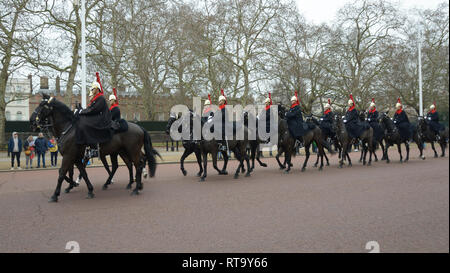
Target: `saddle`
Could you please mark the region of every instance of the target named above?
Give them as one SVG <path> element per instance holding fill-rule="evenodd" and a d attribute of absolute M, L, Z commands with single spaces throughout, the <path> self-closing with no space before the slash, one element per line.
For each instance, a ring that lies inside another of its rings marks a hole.
<path fill-rule="evenodd" d="M 126 120 L 122 119 L 118 120 L 113 120 L 111 124 L 111 129 L 113 130 L 114 134 L 120 133 L 128 131 L 128 124 Z"/>

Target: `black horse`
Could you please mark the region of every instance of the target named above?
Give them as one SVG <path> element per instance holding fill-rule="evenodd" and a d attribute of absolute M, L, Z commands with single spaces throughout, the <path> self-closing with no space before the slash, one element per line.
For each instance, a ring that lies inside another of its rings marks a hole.
<path fill-rule="evenodd" d="M 76 145 L 76 117 L 68 107 L 54 98 L 44 94 L 43 99 L 30 118 L 30 122 L 33 130 L 37 130 L 42 122 L 49 121 L 53 135 L 59 139 L 59 148 L 64 157 L 59 171 L 59 175 L 56 189 L 50 200 L 52 202 L 57 202 L 60 193 L 62 182 L 65 178 L 68 171 L 76 165 L 85 181 L 88 188 L 88 198 L 94 198 L 93 187 L 88 178 L 84 165 L 82 161 L 86 145 Z M 144 145 L 145 155 L 149 163 L 150 171 L 150 175 L 154 176 L 156 168 L 156 162 L 155 155 L 157 152 L 153 149 L 149 134 L 136 124 L 129 123 L 129 130 L 126 132 L 115 134 L 110 142 L 100 144 L 100 155 L 117 154 L 121 151 L 125 152 L 136 168 L 136 187 L 131 194 L 136 196 L 143 187 L 141 177 L 144 159 L 143 161 L 141 149 Z"/>
<path fill-rule="evenodd" d="M 344 159 L 348 159 L 349 163 L 349 166 L 352 166 L 351 160 L 348 151 L 352 144 L 358 140 L 349 136 L 342 118 L 338 115 L 335 115 L 333 122 L 333 129 L 334 127 L 337 135 L 337 138 L 342 148 L 340 152 L 341 155 L 339 165 L 341 169 L 344 163 Z M 361 140 L 364 152 L 363 159 L 363 165 L 366 165 L 366 161 L 367 151 L 368 150 L 370 154 L 369 156 L 369 160 L 367 164 L 369 166 L 371 165 L 373 150 L 373 129 L 370 127 L 360 135 L 359 140 Z"/>
<path fill-rule="evenodd" d="M 202 157 L 200 146 L 200 141 L 194 141 L 192 131 L 193 133 L 193 121 L 196 116 L 192 110 L 189 110 L 189 115 L 185 115 L 180 117 L 172 113 L 169 118 L 166 129 L 166 134 L 170 134 L 170 129 L 173 123 L 182 117 L 181 124 L 178 129 L 178 132 L 181 133 L 183 127 L 189 126 L 191 133 L 189 139 L 182 139 L 182 144 L 184 148 L 184 151 L 180 159 L 180 168 L 184 176 L 186 176 L 187 172 L 184 167 L 184 161 L 190 154 L 195 153 L 196 159 L 200 169 L 197 175 L 199 177 L 203 174 Z M 224 165 L 222 170 L 218 170 L 219 174 L 223 175 L 227 174 L 226 168 L 228 161 L 228 154 L 224 151 L 217 151 L 222 153 L 224 160 Z"/>
<path fill-rule="evenodd" d="M 278 106 L 279 122 L 278 129 L 279 133 L 278 144 L 278 152 L 276 156 L 276 159 L 281 169 L 285 169 L 287 164 L 287 168 L 284 173 L 289 173 L 292 165 L 291 162 L 291 157 L 295 155 L 295 144 L 296 140 L 292 136 L 288 128 L 287 122 L 285 118 L 286 109 L 281 105 Z M 310 128 L 304 136 L 302 137 L 306 156 L 301 170 L 303 173 L 306 169 L 307 163 L 310 156 L 310 147 L 314 141 L 317 146 L 319 155 L 321 158 L 321 164 L 319 168 L 319 171 L 323 170 L 323 159 L 324 153 L 323 144 L 323 139 L 322 134 L 320 128 L 316 126 L 311 123 L 309 123 Z M 282 164 L 279 159 L 279 156 L 284 153 L 285 155 L 285 162 Z"/>
<path fill-rule="evenodd" d="M 423 117 L 419 117 L 418 120 L 418 131 L 421 139 L 423 143 L 424 142 L 430 143 L 432 148 L 434 152 L 434 157 L 437 158 L 438 154 L 435 148 L 434 143 L 436 140 L 435 134 L 431 129 L 427 122 L 426 121 Z M 440 131 L 439 135 L 440 137 L 439 142 L 438 142 L 442 150 L 441 157 L 445 157 L 445 152 L 449 137 L 449 128 L 445 126 L 445 130 Z M 422 157 L 422 152 L 421 155 Z"/>
<path fill-rule="evenodd" d="M 384 133 L 385 131 L 383 123 L 380 122 L 380 117 L 378 117 L 378 120 L 371 122 L 376 122 L 381 128 L 382 133 L 380 133 L 376 138 L 375 133 L 375 129 L 372 130 L 374 130 L 373 141 L 372 146 L 373 144 L 373 152 L 375 163 L 376 161 L 377 163 L 378 159 L 376 152 L 377 146 L 379 145 L 381 149 L 383 154 L 381 160 L 385 160 L 386 158 L 384 151 L 385 151 L 383 141 L 385 136 Z M 368 121 L 366 115 L 367 117 L 367 112 L 361 111 L 359 115 L 361 121 Z M 362 149 L 360 158 L 359 162 L 363 162 L 364 149 Z"/>
<path fill-rule="evenodd" d="M 386 163 L 390 163 L 388 151 L 389 147 L 396 144 L 397 146 L 400 157 L 400 163 L 407 162 L 409 159 L 409 152 L 410 150 L 409 143 L 411 139 L 402 138 L 398 129 L 395 125 L 392 119 L 388 116 L 388 112 L 382 112 L 380 118 L 381 122 L 385 129 L 385 151 L 384 153 L 386 157 Z M 422 142 L 419 137 L 418 133 L 417 128 L 411 125 L 411 130 L 413 131 L 412 138 L 416 143 L 420 151 L 420 155 L 422 159 L 425 159 L 422 152 L 423 148 Z M 403 162 L 403 157 L 401 149 L 401 144 L 404 143 L 406 148 L 406 152 L 407 152 L 405 160 Z"/>

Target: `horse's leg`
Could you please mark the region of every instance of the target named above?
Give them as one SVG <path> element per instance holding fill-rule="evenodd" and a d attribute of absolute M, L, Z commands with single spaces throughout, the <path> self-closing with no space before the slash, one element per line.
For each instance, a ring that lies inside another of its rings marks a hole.
<path fill-rule="evenodd" d="M 403 158 L 401 148 L 401 142 L 399 142 L 398 144 L 397 142 L 398 151 L 400 155 L 400 163 L 403 163 Z"/>
<path fill-rule="evenodd" d="M 256 159 L 260 166 L 265 167 L 267 167 L 267 164 L 262 162 L 260 159 L 260 154 L 261 156 L 262 151 L 259 151 L 259 143 L 257 146 L 256 157 Z"/>
<path fill-rule="evenodd" d="M 279 156 L 283 153 L 283 149 L 280 144 L 280 148 L 279 146 L 277 150 L 277 155 L 275 157 L 277 161 L 277 162 L 279 165 L 280 169 L 284 169 L 285 168 L 285 164 L 284 166 L 279 159 Z"/>
<path fill-rule="evenodd" d="M 249 177 L 251 174 L 250 165 L 250 161 L 248 155 L 244 155 L 246 156 L 241 160 L 245 160 L 247 164 L 247 172 L 245 176 L 245 177 Z M 240 163 L 243 164 L 243 163 L 244 162 Z M 257 152 L 258 154 L 258 151 Z"/>
<path fill-rule="evenodd" d="M 207 176 L 207 154 L 209 153 L 205 152 L 202 152 L 203 166 L 203 173 L 199 181 L 201 182 L 206 180 L 205 179 Z"/>
<path fill-rule="evenodd" d="M 367 161 L 366 163 L 366 158 L 368 149 L 366 141 L 362 141 L 361 143 L 362 155 L 363 160 L 361 161 L 363 161 L 363 165 L 366 165 Z"/>
<path fill-rule="evenodd" d="M 406 158 L 404 162 L 410 161 L 409 160 L 409 154 L 410 150 L 409 147 L 409 143 L 407 142 L 405 142 L 406 150 Z"/>
<path fill-rule="evenodd" d="M 229 158 L 229 157 L 226 151 L 221 151 L 224 161 L 224 164 L 222 169 L 220 173 L 218 174 L 223 175 L 228 175 L 228 172 L 226 171 L 227 165 Z"/>
<path fill-rule="evenodd" d="M 434 141 L 429 142 L 431 143 L 432 150 L 434 151 L 434 157 L 437 158 L 438 156 L 438 154 L 435 148 Z"/>
<path fill-rule="evenodd" d="M 304 172 L 306 170 L 306 166 L 310 155 L 309 147 L 310 149 L 310 143 L 305 143 L 304 149 L 305 147 L 305 153 L 306 157 L 303 164 L 301 171 Z"/>
<path fill-rule="evenodd" d="M 89 199 L 94 198 L 93 187 L 91 183 L 88 178 L 84 163 L 78 162 L 76 163 L 78 170 L 79 168 L 80 174 L 85 181 L 86 184 L 88 189 L 88 194 L 87 198 Z"/>
<path fill-rule="evenodd" d="M 68 186 L 65 190 L 65 193 L 70 193 L 70 192 L 73 188 L 78 186 L 78 184 L 73 181 L 73 177 L 74 171 L 73 165 L 68 171 L 69 175 L 68 178 L 66 175 L 64 179 L 69 183 L 69 188 Z"/>
<path fill-rule="evenodd" d="M 186 157 L 190 155 L 193 151 L 188 148 L 186 148 L 183 153 L 180 159 L 180 168 L 184 176 L 188 175 L 187 174 L 187 173 L 184 168 L 184 161 Z"/>
<path fill-rule="evenodd" d="M 67 164 L 67 160 L 65 163 L 63 157 L 63 161 L 61 166 L 59 170 L 59 174 L 57 182 L 57 186 L 54 192 L 49 201 L 50 202 L 57 202 L 60 194 L 62 183 L 66 174 L 70 168 L 73 168 L 73 164 Z"/>
<path fill-rule="evenodd" d="M 251 170 L 252 172 L 255 166 L 255 159 L 257 151 L 257 146 L 258 148 L 257 141 L 250 141 L 251 145 L 250 143 L 251 151 L 251 161 L 252 161 L 251 166 Z"/>
<path fill-rule="evenodd" d="M 339 151 L 340 157 L 339 164 L 339 168 L 342 168 L 344 163 L 344 160 L 346 156 L 347 143 L 343 143 L 340 147 Z"/>
<path fill-rule="evenodd" d="M 287 170 L 286 168 L 285 173 L 289 173 L 291 169 L 291 157 L 292 153 L 295 153 L 295 151 L 291 150 L 286 150 L 285 153 L 285 165 L 287 165 Z"/>
<path fill-rule="evenodd" d="M 212 155 L 212 159 L 213 167 L 219 174 L 219 175 L 221 174 L 221 170 L 217 167 L 217 158 L 218 154 L 216 151 L 215 153 L 213 152 L 210 154 Z"/>
<path fill-rule="evenodd" d="M 111 162 L 112 166 L 111 167 L 111 171 L 107 180 L 102 189 L 105 190 L 106 190 L 111 183 L 113 177 L 118 168 L 118 155 L 116 154 L 112 154 L 114 155 L 110 155 Z M 101 155 L 100 159 L 105 167 L 106 168 L 107 168 L 108 164 L 105 156 Z"/>
<path fill-rule="evenodd" d="M 359 162 L 362 162 L 363 161 L 363 157 L 364 157 L 366 153 L 365 154 L 364 148 L 361 149 L 361 153 L 360 157 Z M 363 165 L 365 165 L 364 163 Z"/>
<path fill-rule="evenodd" d="M 196 157 L 198 165 L 199 165 L 199 169 L 200 169 L 198 173 L 197 172 L 197 177 L 200 177 L 202 175 L 203 171 L 203 169 L 201 159 L 201 154 L 200 150 L 196 149 L 195 152 Z"/>
<path fill-rule="evenodd" d="M 443 142 L 442 139 L 444 137 L 441 137 L 441 142 L 440 140 L 439 144 L 441 148 L 441 152 L 442 151 L 441 157 L 445 157 L 445 153 L 446 145 L 445 139 Z"/>
<path fill-rule="evenodd" d="M 390 160 L 388 154 L 388 150 L 390 146 L 389 142 L 388 144 L 387 142 L 385 146 L 385 150 L 384 154 L 386 159 L 386 163 L 390 163 Z"/>
<path fill-rule="evenodd" d="M 132 188 L 132 184 L 133 184 L 135 180 L 133 174 L 133 164 L 130 160 L 126 154 L 121 154 L 121 157 L 123 161 L 124 161 L 127 166 L 129 173 L 129 182 L 126 187 L 127 190 L 130 190 Z"/>
<path fill-rule="evenodd" d="M 236 147 L 235 146 L 234 152 L 235 156 L 239 161 L 240 162 L 234 176 L 234 179 L 237 179 L 239 176 L 239 172 L 240 170 L 243 166 L 243 160 L 241 160 L 245 157 L 242 155 L 241 156 L 239 149 Z M 244 152 L 245 154 L 245 151 Z"/>
<path fill-rule="evenodd" d="M 136 174 L 135 178 L 136 182 L 136 186 L 134 190 L 132 191 L 131 195 L 137 195 L 139 194 L 139 190 L 141 190 L 143 189 L 142 178 L 143 160 L 142 162 L 141 158 L 134 158 L 133 163 L 136 169 Z"/>

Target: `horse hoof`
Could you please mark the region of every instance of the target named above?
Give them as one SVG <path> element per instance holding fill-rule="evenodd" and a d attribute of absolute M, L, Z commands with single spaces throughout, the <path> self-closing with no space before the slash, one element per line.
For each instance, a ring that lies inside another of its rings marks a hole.
<path fill-rule="evenodd" d="M 326 166 L 330 166 L 330 163 L 328 162 L 327 161 Z"/>
<path fill-rule="evenodd" d="M 187 171 L 183 170 L 182 171 L 183 175 L 186 176 L 187 175 Z"/>
<path fill-rule="evenodd" d="M 71 189 L 72 188 L 66 188 L 65 191 L 66 194 L 70 193 Z"/>
<path fill-rule="evenodd" d="M 425 156 L 421 156 L 421 159 L 424 160 L 426 159 Z"/>
<path fill-rule="evenodd" d="M 436 156 L 435 154 L 434 158 L 438 158 L 437 154 Z"/>
<path fill-rule="evenodd" d="M 317 166 L 317 164 L 314 164 L 313 167 L 316 168 Z"/>
<path fill-rule="evenodd" d="M 203 178 L 202 176 L 199 181 L 200 182 L 204 182 L 205 180 L 204 176 Z"/>
<path fill-rule="evenodd" d="M 94 198 L 95 195 L 92 193 L 88 193 L 87 197 L 86 198 L 86 199 L 90 199 Z"/>
<path fill-rule="evenodd" d="M 323 167 L 319 167 L 318 171 L 319 169 L 319 171 L 323 171 Z"/>
<path fill-rule="evenodd" d="M 137 190 L 133 190 L 131 194 L 131 196 L 135 196 L 139 195 L 139 191 Z"/>
<path fill-rule="evenodd" d="M 58 198 L 54 196 L 52 196 L 48 202 L 50 203 L 54 203 L 58 202 Z"/>
<path fill-rule="evenodd" d="M 107 190 L 108 188 L 107 184 L 106 186 L 105 184 L 102 188 L 102 190 Z"/>
<path fill-rule="evenodd" d="M 445 155 L 441 155 L 440 157 L 445 157 Z"/>
<path fill-rule="evenodd" d="M 286 168 L 283 166 L 279 168 L 281 169 L 279 170 L 282 170 Z"/>
<path fill-rule="evenodd" d="M 378 162 L 378 159 L 376 157 L 375 162 Z"/>
<path fill-rule="evenodd" d="M 285 174 L 289 174 L 289 170 L 285 170 L 284 172 Z"/>
<path fill-rule="evenodd" d="M 128 184 L 126 187 L 127 190 L 130 190 L 131 188 L 131 184 Z"/>
<path fill-rule="evenodd" d="M 250 173 L 246 173 L 245 177 L 250 177 L 252 175 Z"/>
<path fill-rule="evenodd" d="M 237 174 L 235 174 L 234 177 L 234 179 L 238 179 L 239 175 Z"/>
<path fill-rule="evenodd" d="M 196 174 L 197 177 L 201 177 L 202 173 L 203 172 L 200 172 Z"/>
<path fill-rule="evenodd" d="M 228 175 L 228 172 L 226 171 L 222 171 L 218 174 L 221 175 Z"/>
<path fill-rule="evenodd" d="M 352 167 L 352 164 L 350 162 L 348 166 L 351 167 Z"/>
<path fill-rule="evenodd" d="M 363 166 L 367 165 L 366 164 L 366 162 L 363 162 Z"/>
<path fill-rule="evenodd" d="M 306 168 L 302 168 L 301 171 L 301 172 L 305 172 Z"/>
<path fill-rule="evenodd" d="M 369 162 L 368 161 L 367 166 L 371 166 L 371 162 Z"/>
<path fill-rule="evenodd" d="M 263 163 L 261 164 L 260 165 L 260 166 L 265 167 L 267 167 L 267 164 Z"/>

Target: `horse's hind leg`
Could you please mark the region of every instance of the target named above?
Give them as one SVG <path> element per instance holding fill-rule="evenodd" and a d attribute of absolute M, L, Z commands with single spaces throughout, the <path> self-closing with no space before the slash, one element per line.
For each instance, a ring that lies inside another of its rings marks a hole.
<path fill-rule="evenodd" d="M 110 155 L 111 163 L 112 164 L 111 168 L 111 172 L 109 172 L 109 176 L 105 184 L 104 184 L 102 189 L 105 190 L 106 190 L 111 183 L 113 177 L 115 173 L 118 168 L 118 155 L 116 154 L 112 155 Z M 108 164 L 107 165 L 106 157 L 102 155 L 101 158 L 101 160 L 106 169 Z"/>
<path fill-rule="evenodd" d="M 224 163 L 223 167 L 220 173 L 218 174 L 223 175 L 228 175 L 228 172 L 226 171 L 227 165 L 229 158 L 229 157 L 226 151 L 221 151 L 223 157 Z"/>
<path fill-rule="evenodd" d="M 277 153 L 277 155 L 275 157 L 277 161 L 277 162 L 279 165 L 280 169 L 284 169 L 285 168 L 285 164 L 284 166 L 279 159 L 279 156 L 283 153 L 283 149 L 280 147 L 279 146 Z"/>
<path fill-rule="evenodd" d="M 240 149 L 236 148 L 234 150 L 235 157 L 239 160 L 239 164 L 234 176 L 234 179 L 237 179 L 239 176 L 239 172 L 242 167 L 243 169 L 243 161 L 244 155 L 241 155 L 239 150 Z"/>
<path fill-rule="evenodd" d="M 203 165 L 203 173 L 199 181 L 201 181 L 199 182 L 205 181 L 205 180 L 207 176 L 207 154 L 209 153 L 204 152 L 202 153 Z"/>
<path fill-rule="evenodd" d="M 65 190 L 65 193 L 70 193 L 70 192 L 73 188 L 78 186 L 78 184 L 73 181 L 74 170 L 73 166 L 68 170 L 69 176 L 67 177 L 66 175 L 64 179 L 69 183 L 69 188 L 68 186 Z"/>
<path fill-rule="evenodd" d="M 59 174 L 57 182 L 57 186 L 54 192 L 49 201 L 50 202 L 57 202 L 60 194 L 62 183 L 64 179 L 66 174 L 70 168 L 74 168 L 72 164 L 69 168 L 67 165 L 69 165 L 63 160 L 63 162 L 59 170 Z"/>
<path fill-rule="evenodd" d="M 180 168 L 184 176 L 188 175 L 187 174 L 187 173 L 184 168 L 184 162 L 185 158 L 191 154 L 192 152 L 189 148 L 188 146 L 184 151 L 180 159 Z"/>
<path fill-rule="evenodd" d="M 434 142 L 432 141 L 431 140 L 431 145 L 432 149 L 434 152 L 434 157 L 437 158 L 438 158 L 438 154 L 435 148 Z"/>
<path fill-rule="evenodd" d="M 257 147 L 256 155 L 256 159 L 260 166 L 265 167 L 267 167 L 267 164 L 262 162 L 260 159 L 260 154 L 261 156 L 262 151 L 259 151 L 259 144 Z"/>
<path fill-rule="evenodd" d="M 133 162 L 136 169 L 136 179 L 135 177 L 136 182 L 136 186 L 134 190 L 132 191 L 131 195 L 137 195 L 139 194 L 139 190 L 143 190 L 142 177 L 143 161 L 139 158 L 140 159 L 135 159 Z"/>
<path fill-rule="evenodd" d="M 88 194 L 87 198 L 89 199 L 94 198 L 93 187 L 87 175 L 87 173 L 84 164 L 80 162 L 76 163 L 76 164 L 80 172 L 80 174 L 85 181 L 86 184 L 88 189 Z"/>
<path fill-rule="evenodd" d="M 201 158 L 201 154 L 200 150 L 196 149 L 195 152 L 196 157 L 198 165 L 199 165 L 199 169 L 200 169 L 196 176 L 199 177 L 202 175 L 203 171 L 202 163 Z"/>
<path fill-rule="evenodd" d="M 405 161 L 406 163 L 409 159 L 409 152 L 410 154 L 409 143 L 407 142 L 405 143 L 406 149 L 406 157 Z"/>
<path fill-rule="evenodd" d="M 398 151 L 400 155 L 400 163 L 403 163 L 403 158 L 401 148 L 401 143 L 397 143 Z"/>
<path fill-rule="evenodd" d="M 310 153 L 309 149 L 310 147 L 310 143 L 306 144 L 305 142 L 305 147 L 304 145 L 306 157 L 303 165 L 301 170 L 303 173 L 306 169 L 306 167 L 309 157 L 310 157 Z"/>

